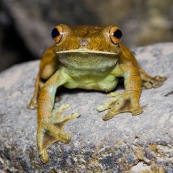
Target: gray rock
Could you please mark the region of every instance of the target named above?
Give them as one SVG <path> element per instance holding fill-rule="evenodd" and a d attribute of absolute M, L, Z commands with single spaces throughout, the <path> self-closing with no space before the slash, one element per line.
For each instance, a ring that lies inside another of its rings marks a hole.
<path fill-rule="evenodd" d="M 98 172 L 109 173 L 111 172 L 118 173 L 127 171 L 132 172 L 140 172 L 148 170 L 150 172 L 158 171 L 159 172 L 171 172 L 173 169 L 173 74 L 173 43 L 167 43 L 163 44 L 157 44 L 145 47 L 135 49 L 136 57 L 143 68 L 151 75 L 163 75 L 168 77 L 167 81 L 160 88 L 147 90 L 143 89 L 140 102 L 144 112 L 138 116 L 133 116 L 129 113 L 120 114 L 108 121 L 103 121 L 102 116 L 107 112 L 98 113 L 95 108 L 108 99 L 106 94 L 92 91 L 72 90 L 63 91 L 61 102 L 56 103 L 56 108 L 64 103 L 71 103 L 71 107 L 64 111 L 64 116 L 71 112 L 77 112 L 81 113 L 81 117 L 69 122 L 65 127 L 65 131 L 72 133 L 72 141 L 68 145 L 61 143 L 57 143 L 51 146 L 48 151 L 50 156 L 49 162 L 43 165 L 38 157 L 38 153 L 36 143 L 36 136 L 37 122 L 36 111 L 28 110 L 26 107 L 32 95 L 35 77 L 37 73 L 39 61 L 36 61 L 17 65 L 0 74 L 0 167 L 1 172 L 25 172 L 29 173 L 38 172 L 54 172 L 63 173 L 68 172 L 93 173 Z"/>

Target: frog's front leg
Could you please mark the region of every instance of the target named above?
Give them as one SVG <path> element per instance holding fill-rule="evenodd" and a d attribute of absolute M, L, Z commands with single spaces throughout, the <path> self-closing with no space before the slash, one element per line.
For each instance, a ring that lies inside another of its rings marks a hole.
<path fill-rule="evenodd" d="M 126 112 L 130 112 L 134 115 L 140 114 L 142 111 L 141 107 L 140 106 L 139 101 L 141 93 L 141 80 L 138 68 L 129 63 L 130 64 L 122 64 L 121 67 L 123 74 L 124 79 L 125 91 L 122 93 L 113 93 L 109 95 L 116 97 L 115 98 L 115 100 L 109 102 L 97 108 L 98 111 L 103 111 L 109 109 L 108 113 L 104 116 L 103 115 L 103 120 L 108 120 L 115 116 L 116 114 Z"/>
<path fill-rule="evenodd" d="M 63 128 L 66 122 L 72 119 L 79 117 L 79 114 L 71 114 L 65 117 L 62 116 L 61 113 L 64 109 L 68 107 L 68 105 L 64 105 L 60 107 L 57 111 L 53 110 L 56 90 L 58 87 L 62 85 L 68 80 L 66 75 L 63 75 L 61 72 L 57 71 L 44 85 L 41 89 L 38 101 L 38 123 L 37 138 L 37 142 L 39 153 L 40 158 L 43 163 L 47 162 L 49 158 L 48 154 L 47 153 L 47 148 L 52 144 L 55 142 L 59 141 L 65 143 L 69 143 L 70 141 L 70 137 L 69 133 L 63 132 Z"/>

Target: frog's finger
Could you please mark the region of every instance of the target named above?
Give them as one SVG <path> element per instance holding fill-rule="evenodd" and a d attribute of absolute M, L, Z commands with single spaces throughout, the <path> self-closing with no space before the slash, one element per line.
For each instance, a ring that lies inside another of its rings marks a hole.
<path fill-rule="evenodd" d="M 59 116 L 62 112 L 63 110 L 68 108 L 69 107 L 71 106 L 68 104 L 64 104 L 60 106 L 57 110 L 53 110 L 53 112 L 52 112 L 54 116 Z"/>
<path fill-rule="evenodd" d="M 97 111 L 101 112 L 105 110 L 109 109 L 113 106 L 111 105 L 114 104 L 115 101 L 116 100 L 107 102 L 103 105 L 101 105 L 97 107 Z"/>
<path fill-rule="evenodd" d="M 37 100 L 34 98 L 32 98 L 30 102 L 27 106 L 28 109 L 33 109 L 37 108 Z"/>
<path fill-rule="evenodd" d="M 74 119 L 80 117 L 80 114 L 78 113 L 73 113 L 66 116 L 63 116 L 61 115 L 62 111 L 70 106 L 69 104 L 63 104 L 59 109 L 55 110 L 54 110 L 52 114 L 53 114 L 52 116 L 47 119 L 51 122 L 52 122 L 52 124 L 60 123 L 65 124 L 65 122 L 67 122 L 69 120 Z"/>
<path fill-rule="evenodd" d="M 153 88 L 155 88 L 160 87 L 163 83 L 164 82 L 156 81 L 154 82 L 153 83 Z"/>
<path fill-rule="evenodd" d="M 66 121 L 73 119 L 81 117 L 80 116 L 80 114 L 78 113 L 74 113 L 69 115 L 68 115 L 63 119 Z"/>
<path fill-rule="evenodd" d="M 60 123 L 64 125 L 66 122 L 72 119 L 79 118 L 80 116 L 80 114 L 78 113 L 73 113 L 66 116 L 61 115 L 61 112 L 59 112 L 59 113 L 53 116 L 48 118 L 49 119 L 47 120 L 53 124 L 55 124 Z"/>
<path fill-rule="evenodd" d="M 145 81 L 143 81 L 142 86 L 143 86 L 147 89 L 160 87 L 163 83 L 163 81 L 157 80 L 156 81 L 153 77 L 153 80 Z"/>
<path fill-rule="evenodd" d="M 80 114 L 78 113 L 74 113 L 70 114 L 66 116 L 58 115 L 58 117 L 51 117 L 48 119 L 54 123 L 54 124 L 61 123 L 61 127 L 62 126 L 68 121 L 73 119 L 81 117 L 80 116 Z"/>
<path fill-rule="evenodd" d="M 142 85 L 143 86 L 147 89 L 151 89 L 152 88 L 152 84 L 149 82 L 143 82 Z"/>
<path fill-rule="evenodd" d="M 116 97 L 118 94 L 115 92 L 110 92 L 112 93 L 108 94 L 108 97 Z"/>
<path fill-rule="evenodd" d="M 119 100 L 117 101 L 112 103 L 109 108 L 111 108 L 106 115 L 103 116 L 103 120 L 105 120 L 105 121 L 110 119 L 116 115 L 117 114 L 121 112 L 121 111 L 125 112 L 129 110 L 126 110 L 129 108 L 126 107 L 125 109 L 125 105 L 123 104 L 125 104 L 125 100 Z"/>
<path fill-rule="evenodd" d="M 165 81 L 167 78 L 168 77 L 162 76 L 155 76 L 154 79 L 161 82 Z"/>
<path fill-rule="evenodd" d="M 122 95 L 122 93 L 114 92 L 110 92 L 112 93 L 108 94 L 108 97 L 120 97 L 118 96 Z"/>
<path fill-rule="evenodd" d="M 49 156 L 46 150 L 44 149 L 40 151 L 39 154 L 40 160 L 44 163 L 48 162 L 49 158 Z"/>

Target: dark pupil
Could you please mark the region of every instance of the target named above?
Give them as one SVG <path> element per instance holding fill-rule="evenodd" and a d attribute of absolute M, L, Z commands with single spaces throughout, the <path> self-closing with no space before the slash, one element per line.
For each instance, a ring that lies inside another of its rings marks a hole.
<path fill-rule="evenodd" d="M 113 36 L 119 39 L 122 37 L 122 33 L 118 28 L 113 34 Z"/>
<path fill-rule="evenodd" d="M 60 35 L 60 32 L 55 28 L 54 28 L 51 33 L 52 38 L 55 38 Z"/>

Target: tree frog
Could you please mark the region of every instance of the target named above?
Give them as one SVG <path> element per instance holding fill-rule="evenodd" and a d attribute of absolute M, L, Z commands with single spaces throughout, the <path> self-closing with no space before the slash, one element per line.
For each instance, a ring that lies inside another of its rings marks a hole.
<path fill-rule="evenodd" d="M 134 115 L 139 115 L 142 111 L 139 102 L 142 86 L 146 88 L 155 88 L 161 86 L 166 77 L 157 76 L 153 77 L 149 76 L 139 65 L 133 54 L 124 44 L 120 43 L 122 36 L 121 30 L 116 26 L 108 26 L 104 27 L 96 26 L 75 26 L 71 27 L 65 24 L 61 24 L 53 28 L 51 35 L 55 43 L 51 47 L 46 50 L 40 63 L 40 66 L 38 74 L 36 78 L 34 94 L 28 106 L 28 108 L 32 109 L 37 107 L 38 120 L 37 141 L 40 159 L 45 164 L 49 158 L 47 151 L 48 147 L 55 142 L 59 141 L 65 143 L 70 143 L 70 137 L 69 133 L 63 131 L 63 127 L 67 121 L 79 117 L 78 113 L 71 114 L 64 117 L 60 113 L 70 105 L 63 104 L 58 110 L 54 110 L 54 106 L 55 96 L 58 88 L 61 86 L 71 89 L 78 88 L 88 90 L 93 90 L 109 92 L 116 88 L 118 83 L 118 79 L 123 77 L 125 89 L 123 93 L 113 93 L 109 94 L 116 99 L 103 104 L 96 109 L 99 111 L 109 110 L 104 117 L 103 115 L 103 120 L 109 120 L 117 114 L 125 112 L 130 112 Z"/>

